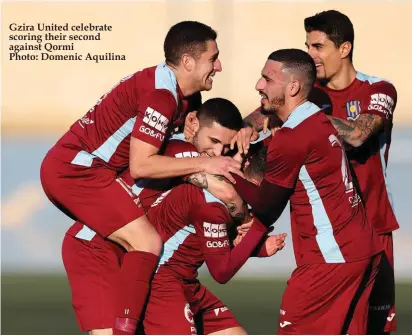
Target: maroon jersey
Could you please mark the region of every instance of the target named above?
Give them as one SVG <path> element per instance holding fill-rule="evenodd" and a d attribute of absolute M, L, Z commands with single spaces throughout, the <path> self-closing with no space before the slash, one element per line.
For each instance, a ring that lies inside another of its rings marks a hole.
<path fill-rule="evenodd" d="M 132 188 L 133 193 L 139 197 L 139 206 L 141 206 L 147 211 L 153 203 L 159 202 L 167 195 L 171 188 L 183 182 L 188 177 L 176 177 L 178 178 L 162 179 L 144 179 L 136 181 Z M 194 145 L 184 139 L 184 135 L 181 133 L 173 135 L 168 141 L 164 153 L 165 156 L 180 158 L 198 157 L 200 154 Z M 126 178 L 130 179 L 127 175 Z M 133 185 L 133 182 L 129 183 Z"/>
<path fill-rule="evenodd" d="M 267 171 L 264 178 L 270 183 L 294 190 L 290 199 L 291 215 L 291 230 L 297 265 L 320 263 L 338 263 L 351 262 L 367 258 L 377 253 L 381 250 L 376 234 L 371 224 L 367 220 L 362 202 L 354 187 L 346 156 L 334 127 L 319 107 L 307 101 L 293 111 L 280 130 L 276 132 L 268 148 L 267 161 Z"/>
<path fill-rule="evenodd" d="M 383 131 L 370 137 L 364 144 L 357 148 L 352 148 L 347 151 L 347 155 L 354 170 L 365 205 L 368 219 L 374 226 L 379 234 L 390 232 L 399 228 L 394 212 L 392 197 L 388 183 L 386 171 L 391 140 L 391 135 L 393 124 L 393 114 L 397 100 L 397 93 L 395 88 L 392 84 L 385 80 L 358 72 L 354 81 L 346 88 L 342 90 L 336 90 L 317 84 L 312 101 L 326 109 L 330 114 L 341 119 L 356 120 L 360 114 L 366 113 L 381 116 L 384 121 Z"/>
<path fill-rule="evenodd" d="M 184 100 L 174 74 L 165 63 L 159 65 L 145 69 L 122 79 L 119 83 L 103 96 L 87 114 L 72 125 L 69 132 L 67 144 L 79 148 L 79 154 L 73 159 L 72 163 L 90 167 L 95 159 L 109 168 L 119 171 L 129 166 L 130 136 L 135 137 L 160 149 L 166 135 L 179 126 L 183 124 L 185 112 L 195 108 L 200 102 L 200 93 Z M 75 135 L 76 143 L 69 143 Z"/>
<path fill-rule="evenodd" d="M 235 248 L 231 248 L 227 234 L 227 226 L 233 221 L 225 205 L 210 193 L 198 187 L 188 184 L 182 184 L 172 189 L 163 199 L 154 203 L 147 213 L 150 221 L 156 227 L 164 242 L 164 248 L 156 272 L 155 281 L 166 281 L 171 277 L 191 281 L 197 279 L 198 269 L 205 261 L 212 276 L 219 282 L 227 282 L 247 260 L 267 232 L 266 227 L 259 223 L 254 223 L 244 238 Z"/>

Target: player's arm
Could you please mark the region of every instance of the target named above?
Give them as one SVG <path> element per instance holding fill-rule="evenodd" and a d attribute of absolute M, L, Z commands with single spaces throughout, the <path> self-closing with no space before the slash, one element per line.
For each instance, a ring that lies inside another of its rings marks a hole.
<path fill-rule="evenodd" d="M 165 178 L 186 175 L 201 172 L 223 175 L 233 181 L 232 176 L 227 172 L 232 171 L 241 175 L 240 169 L 240 164 L 231 158 L 227 157 L 220 157 L 208 158 L 204 157 L 192 158 L 174 158 L 158 155 L 159 150 L 164 140 L 169 124 L 176 110 L 176 103 L 172 94 L 165 90 L 157 90 L 152 92 L 142 101 L 140 114 L 137 117 L 131 136 L 130 145 L 130 160 L 129 164 L 131 176 L 136 179 L 143 178 Z"/>
<path fill-rule="evenodd" d="M 259 131 L 263 130 L 264 123 L 266 118 L 266 116 L 261 113 L 261 108 L 259 107 L 254 111 L 244 118 L 244 122 L 245 126 L 249 126 L 254 128 L 255 130 L 259 132 Z"/>
<path fill-rule="evenodd" d="M 354 147 L 358 147 L 362 145 L 370 136 L 377 133 L 381 131 L 383 127 L 383 118 L 377 115 L 366 113 L 364 113 L 359 115 L 357 119 L 353 121 L 330 116 L 328 116 L 334 126 L 343 140 L 347 143 Z"/>
<path fill-rule="evenodd" d="M 247 205 L 243 201 L 237 193 L 231 183 L 224 176 L 218 175 L 213 175 L 202 172 L 201 173 L 197 173 L 183 177 L 186 182 L 190 183 L 206 190 L 214 196 L 225 203 L 232 217 L 237 221 L 249 220 Z M 172 140 L 168 144 L 164 153 L 166 156 L 170 156 L 178 158 L 191 157 L 196 157 L 200 156 L 195 146 L 191 143 L 178 139 Z"/>
<path fill-rule="evenodd" d="M 258 108 L 248 116 L 244 120 L 245 127 L 241 129 L 231 141 L 231 149 L 233 149 L 236 142 L 239 153 L 247 154 L 249 150 L 250 144 L 251 142 L 262 140 L 267 137 L 274 133 L 275 129 L 279 128 L 282 123 L 278 117 L 274 115 L 266 116 L 261 113 L 261 108 Z M 269 129 L 272 132 L 268 132 Z"/>
<path fill-rule="evenodd" d="M 397 92 L 393 85 L 387 82 L 383 81 L 372 85 L 368 93 L 361 102 L 362 106 L 366 107 L 361 113 L 356 120 L 352 121 L 329 116 L 329 118 L 343 140 L 354 147 L 359 147 L 373 135 L 381 132 L 388 123 L 392 121 L 393 112 L 396 105 L 397 97 Z"/>
<path fill-rule="evenodd" d="M 199 238 L 200 239 L 205 262 L 213 278 L 220 283 L 225 283 L 229 281 L 244 264 L 268 231 L 266 227 L 257 221 L 253 223 L 250 229 L 242 240 L 235 248 L 231 249 L 227 234 L 226 227 L 230 221 L 227 210 L 223 209 L 222 205 L 214 203 L 214 205 L 208 204 L 194 209 L 192 216 L 193 221 L 196 226 L 196 231 Z"/>
<path fill-rule="evenodd" d="M 220 175 L 213 175 L 205 173 L 198 173 L 190 175 L 187 179 L 187 182 L 207 190 L 214 196 L 224 202 L 232 218 L 236 220 L 241 222 L 250 220 L 248 208 L 246 203 L 242 199 L 236 191 L 232 183 L 225 178 L 224 176 Z"/>
<path fill-rule="evenodd" d="M 267 162 L 267 170 L 260 187 L 242 178 L 235 177 L 236 183 L 234 186 L 239 195 L 251 206 L 255 217 L 259 219 L 264 225 L 269 226 L 273 224 L 281 215 L 292 193 L 301 167 L 304 161 L 305 151 L 300 142 L 293 138 L 292 130 L 286 129 L 281 129 L 274 136 L 269 146 L 266 160 Z"/>
<path fill-rule="evenodd" d="M 287 236 L 288 235 L 285 233 L 273 235 L 268 235 L 263 238 L 259 244 L 253 252 L 251 256 L 252 257 L 264 258 L 272 256 L 282 249 L 285 245 L 285 240 Z M 244 238 L 245 234 L 239 234 L 234 241 L 234 246 L 237 246 L 241 241 Z"/>

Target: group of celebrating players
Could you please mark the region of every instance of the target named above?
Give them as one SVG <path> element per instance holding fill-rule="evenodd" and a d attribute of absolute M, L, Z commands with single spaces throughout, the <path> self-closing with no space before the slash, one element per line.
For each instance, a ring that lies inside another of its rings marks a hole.
<path fill-rule="evenodd" d="M 211 90 L 215 74 L 222 71 L 215 30 L 197 21 L 183 21 L 170 28 L 164 42 L 165 63 L 142 70 L 122 79 L 61 137 L 47 154 L 41 166 L 41 180 L 44 191 L 52 203 L 75 221 L 63 239 L 62 255 L 72 293 L 72 304 L 81 330 L 94 334 L 247 334 L 228 307 L 198 281 L 198 268 L 205 262 L 214 279 L 220 283 L 228 282 L 250 257 L 270 257 L 285 246 L 286 234 L 268 235 L 290 201 L 292 242 L 297 266 L 290 278 L 282 298 L 277 334 L 383 334 L 395 331 L 393 251 L 392 232 L 398 228 L 387 183 L 386 172 L 397 93 L 393 85 L 386 80 L 357 72 L 353 66 L 354 32 L 350 19 L 339 11 L 329 10 L 304 19 L 307 52 L 297 49 L 280 49 L 269 55 L 256 86 L 261 98 L 261 106 L 243 120 L 238 108 L 227 99 L 214 98 L 202 103 L 200 92 Z"/>

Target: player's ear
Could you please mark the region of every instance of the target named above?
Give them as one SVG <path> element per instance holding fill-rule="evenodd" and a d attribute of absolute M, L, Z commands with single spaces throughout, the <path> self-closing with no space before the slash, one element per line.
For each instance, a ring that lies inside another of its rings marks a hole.
<path fill-rule="evenodd" d="M 292 80 L 288 85 L 289 96 L 294 97 L 301 91 L 301 84 L 299 80 L 295 79 L 296 80 Z"/>
<path fill-rule="evenodd" d="M 196 64 L 195 60 L 191 55 L 187 54 L 183 54 L 181 58 L 181 63 L 183 67 L 184 67 L 186 71 L 191 72 L 194 70 Z"/>
<path fill-rule="evenodd" d="M 342 60 L 343 59 L 348 57 L 352 49 L 352 45 L 349 41 L 345 41 L 347 42 L 342 43 L 339 49 L 341 55 Z"/>
<path fill-rule="evenodd" d="M 189 112 L 185 120 L 185 126 L 189 128 L 195 133 L 199 130 L 199 121 L 197 117 L 197 111 L 191 111 L 193 112 Z"/>

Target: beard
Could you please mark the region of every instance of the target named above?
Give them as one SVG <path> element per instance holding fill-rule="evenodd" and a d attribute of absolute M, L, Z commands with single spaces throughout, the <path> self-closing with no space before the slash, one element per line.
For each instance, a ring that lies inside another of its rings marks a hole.
<path fill-rule="evenodd" d="M 285 96 L 284 91 L 280 96 L 276 97 L 273 98 L 270 102 L 270 107 L 266 108 L 263 103 L 261 106 L 261 113 L 264 115 L 269 115 L 276 114 L 277 110 L 285 105 Z"/>

